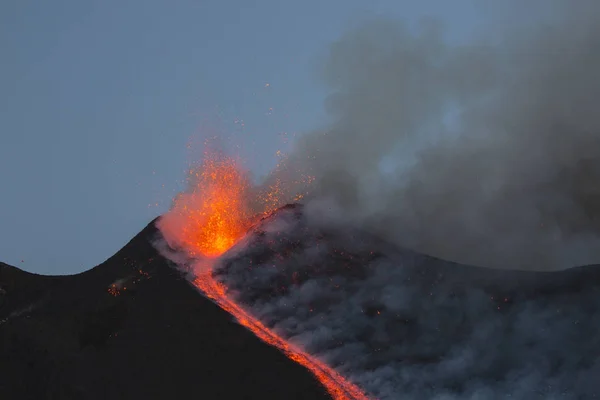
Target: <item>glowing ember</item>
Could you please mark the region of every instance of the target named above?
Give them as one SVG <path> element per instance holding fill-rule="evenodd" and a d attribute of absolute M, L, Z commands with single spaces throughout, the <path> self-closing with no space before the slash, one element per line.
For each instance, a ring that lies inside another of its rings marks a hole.
<path fill-rule="evenodd" d="M 277 180 L 268 188 L 267 193 L 256 193 L 256 199 L 249 199 L 250 189 L 247 178 L 234 160 L 218 153 L 205 153 L 204 161 L 198 169 L 189 170 L 191 189 L 176 198 L 172 209 L 158 224 L 165 238 L 175 247 L 182 248 L 192 256 L 202 256 L 212 260 L 230 249 L 248 230 L 253 223 L 254 214 L 263 215 L 279 208 L 285 192 L 281 181 Z M 265 342 L 281 350 L 287 357 L 309 369 L 319 380 L 335 400 L 349 399 L 360 400 L 368 398 L 361 390 L 328 366 L 287 342 L 264 325 L 227 296 L 226 287 L 213 278 L 209 268 L 199 272 L 194 282 L 195 286 L 222 308 L 231 314 L 244 326 Z M 312 183 L 312 177 L 302 177 L 302 183 Z M 297 194 L 294 199 L 299 199 L 305 194 Z M 257 211 L 255 202 L 260 203 Z"/>
<path fill-rule="evenodd" d="M 120 291 L 116 284 L 112 284 L 108 289 L 108 293 L 115 297 L 119 295 L 120 293 Z"/>

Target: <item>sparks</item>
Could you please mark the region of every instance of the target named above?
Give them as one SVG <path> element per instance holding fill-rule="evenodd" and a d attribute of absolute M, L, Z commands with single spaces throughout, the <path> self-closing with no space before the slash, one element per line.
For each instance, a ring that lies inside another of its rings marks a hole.
<path fill-rule="evenodd" d="M 162 225 L 179 231 L 173 234 L 177 239 L 179 245 L 188 251 L 191 255 L 218 256 L 235 244 L 247 230 L 251 221 L 249 209 L 245 200 L 248 183 L 247 179 L 233 159 L 218 155 L 206 154 L 202 165 L 197 169 L 190 169 L 188 173 L 192 188 L 191 192 L 182 194 L 175 199 L 173 208 L 169 215 L 171 223 Z"/>

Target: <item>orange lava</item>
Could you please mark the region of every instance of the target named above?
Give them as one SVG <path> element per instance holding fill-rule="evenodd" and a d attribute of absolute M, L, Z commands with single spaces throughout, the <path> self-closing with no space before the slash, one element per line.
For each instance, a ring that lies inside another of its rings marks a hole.
<path fill-rule="evenodd" d="M 251 315 L 227 296 L 226 287 L 212 277 L 209 270 L 200 274 L 194 281 L 194 285 L 223 309 L 231 314 L 245 327 L 266 343 L 282 351 L 287 357 L 308 369 L 312 372 L 335 400 L 365 400 L 369 399 L 359 388 L 322 362 L 312 357 L 293 345 L 287 342 Z"/>
<path fill-rule="evenodd" d="M 235 244 L 248 230 L 254 222 L 253 214 L 263 215 L 272 211 L 281 205 L 282 191 L 281 182 L 277 181 L 268 188 L 268 193 L 256 193 L 257 199 L 249 199 L 249 183 L 245 175 L 233 159 L 217 153 L 205 153 L 205 158 L 199 169 L 189 171 L 191 188 L 188 192 L 180 194 L 175 200 L 172 210 L 161 219 L 159 226 L 167 241 L 185 250 L 192 256 L 203 256 L 212 259 L 221 255 Z M 276 334 L 227 296 L 226 287 L 213 278 L 210 269 L 204 269 L 194 281 L 195 286 L 222 308 L 231 314 L 244 326 L 265 342 L 281 350 L 287 357 L 309 369 L 324 386 L 334 399 L 363 400 L 369 399 L 360 389 L 325 364 L 292 345 Z M 260 209 L 256 210 L 256 202 L 260 203 Z"/>
<path fill-rule="evenodd" d="M 218 256 L 227 250 L 241 238 L 250 226 L 250 212 L 246 200 L 246 196 L 249 185 L 246 177 L 241 171 L 236 162 L 231 158 L 216 154 L 206 154 L 204 161 L 198 169 L 191 169 L 189 178 L 192 186 L 191 192 L 181 194 L 175 201 L 170 217 L 177 219 L 176 226 L 178 231 L 176 235 L 178 244 L 184 248 L 192 255 Z"/>

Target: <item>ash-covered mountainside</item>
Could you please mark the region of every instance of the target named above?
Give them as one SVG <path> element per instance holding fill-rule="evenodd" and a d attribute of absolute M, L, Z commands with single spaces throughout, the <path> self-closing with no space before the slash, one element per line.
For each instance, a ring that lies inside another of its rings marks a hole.
<path fill-rule="evenodd" d="M 289 206 L 263 221 L 221 259 L 213 274 L 230 288 L 232 295 L 275 331 L 321 358 L 377 397 L 387 399 L 527 399 L 590 399 L 600 397 L 600 268 L 591 266 L 556 272 L 540 272 L 486 269 L 455 264 L 412 252 L 395 249 L 379 239 L 353 228 L 321 223 L 302 206 Z"/>
<path fill-rule="evenodd" d="M 309 372 L 259 340 L 244 328 L 233 321 L 230 315 L 205 298 L 159 255 L 151 243 L 158 232 L 152 223 L 115 255 L 92 270 L 73 276 L 40 276 L 0 263 L 0 396 L 1 400 L 44 399 L 173 399 L 188 398 L 211 399 L 326 399 L 330 397 Z"/>

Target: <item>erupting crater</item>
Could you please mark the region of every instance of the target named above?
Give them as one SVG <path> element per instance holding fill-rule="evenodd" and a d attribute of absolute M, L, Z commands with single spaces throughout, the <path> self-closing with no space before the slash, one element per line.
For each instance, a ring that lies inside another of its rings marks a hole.
<path fill-rule="evenodd" d="M 224 284 L 214 278 L 210 264 L 236 244 L 259 219 L 270 213 L 279 205 L 279 186 L 270 189 L 269 193 L 256 195 L 264 200 L 262 209 L 257 210 L 250 206 L 250 185 L 247 177 L 234 159 L 216 152 L 205 152 L 205 157 L 200 167 L 189 171 L 189 190 L 176 198 L 171 211 L 161 218 L 158 225 L 165 238 L 172 247 L 181 249 L 191 257 L 203 260 L 204 268 L 196 268 L 193 284 L 208 298 L 235 317 L 237 321 L 266 343 L 280 350 L 289 358 L 311 371 L 335 400 L 365 400 L 370 399 L 361 389 L 324 363 L 281 337 L 233 300 Z"/>

